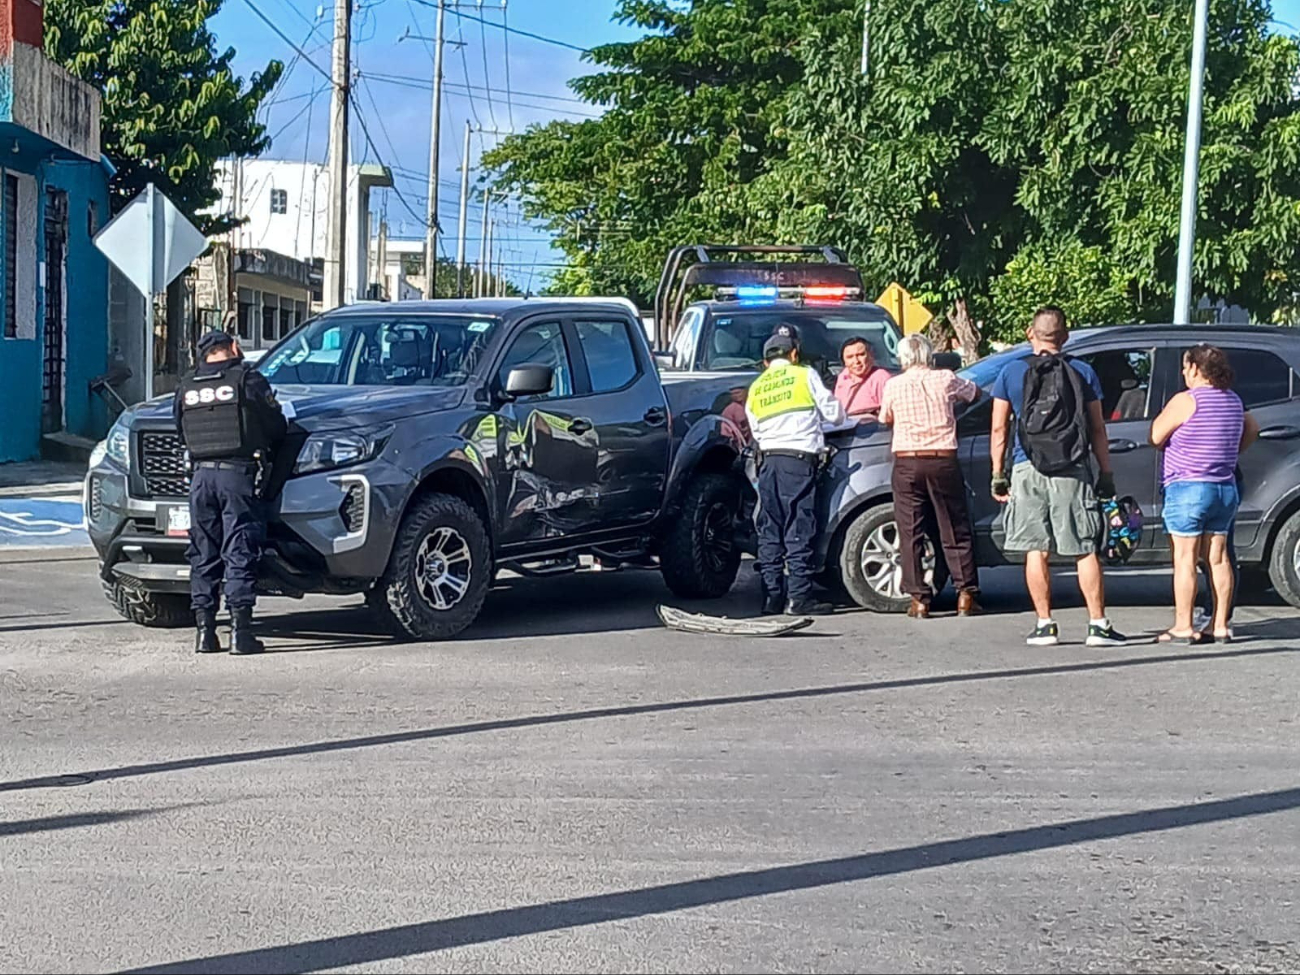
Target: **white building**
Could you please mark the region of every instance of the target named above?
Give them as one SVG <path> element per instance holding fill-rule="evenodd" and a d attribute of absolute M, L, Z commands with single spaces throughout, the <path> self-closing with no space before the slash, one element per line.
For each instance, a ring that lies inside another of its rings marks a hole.
<path fill-rule="evenodd" d="M 313 306 L 320 302 L 321 275 L 327 253 L 328 208 L 330 197 L 330 174 L 324 165 L 290 160 L 254 159 L 246 160 L 224 160 L 219 164 L 217 186 L 221 196 L 214 210 L 247 221 L 231 233 L 233 250 L 269 251 L 313 265 Z M 371 189 L 393 186 L 390 171 L 376 164 L 349 167 L 346 240 L 346 302 L 365 299 L 371 282 L 369 254 L 372 234 Z"/>

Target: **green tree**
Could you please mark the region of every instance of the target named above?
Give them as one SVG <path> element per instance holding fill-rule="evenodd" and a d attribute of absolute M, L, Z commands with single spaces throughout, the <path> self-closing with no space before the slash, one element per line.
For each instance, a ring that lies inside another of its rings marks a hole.
<path fill-rule="evenodd" d="M 232 72 L 233 48 L 219 53 L 207 22 L 222 7 L 222 0 L 45 0 L 46 52 L 75 76 L 97 87 L 103 94 L 102 132 L 104 151 L 118 170 L 114 184 L 115 206 L 122 205 L 152 181 L 207 233 L 219 233 L 230 226 L 226 215 L 201 216 L 199 212 L 216 204 L 215 165 L 222 156 L 256 156 L 270 145 L 263 126 L 256 120 L 257 110 L 281 75 L 282 65 L 274 60 L 246 84 Z"/>
<path fill-rule="evenodd" d="M 789 102 L 804 74 L 799 41 L 819 22 L 830 21 L 852 31 L 852 0 L 693 0 L 688 6 L 656 0 L 621 0 L 615 17 L 650 31 L 642 39 L 598 47 L 588 57 L 603 70 L 571 83 L 580 96 L 607 108 L 600 120 L 552 123 L 509 138 L 484 158 L 500 188 L 522 193 L 527 215 L 544 223 L 571 265 L 554 278 L 553 288 L 574 293 L 614 293 L 649 304 L 668 248 L 687 241 L 770 241 L 775 231 L 764 215 L 738 204 L 746 188 L 787 153 L 787 137 L 783 128 Z"/>
<path fill-rule="evenodd" d="M 859 73 L 861 3 L 854 0 L 695 0 L 677 4 L 624 0 L 617 16 L 651 32 L 638 41 L 596 49 L 590 57 L 603 71 L 572 83 L 576 92 L 607 109 L 598 121 L 547 125 L 508 140 L 487 159 L 504 187 L 522 193 L 527 211 L 550 227 L 571 265 L 556 282 L 569 290 L 612 291 L 646 301 L 668 248 L 681 242 L 832 243 L 846 248 L 874 288 L 896 280 L 943 309 L 968 347 L 976 340 L 971 323 L 982 318 L 998 337 L 1019 334 L 1025 308 L 1050 301 L 1072 303 L 1086 321 L 1166 318 L 1172 300 L 1191 33 L 1191 5 L 1182 0 L 873 0 L 870 74 Z M 1213 0 L 1209 47 L 1196 278 L 1201 293 L 1246 305 L 1261 319 L 1292 299 L 1300 269 L 1300 51 L 1295 40 L 1270 33 L 1268 0 Z"/>

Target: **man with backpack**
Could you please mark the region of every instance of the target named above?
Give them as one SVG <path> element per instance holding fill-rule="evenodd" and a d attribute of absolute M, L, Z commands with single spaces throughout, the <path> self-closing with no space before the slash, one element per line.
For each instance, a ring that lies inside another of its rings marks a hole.
<path fill-rule="evenodd" d="M 1068 335 L 1064 312 L 1052 305 L 1037 310 L 1027 333 L 1033 354 L 1007 364 L 994 384 L 991 447 L 993 497 L 1007 506 L 1005 521 L 1006 551 L 1025 553 L 1026 581 L 1037 616 L 1037 625 L 1026 641 L 1031 646 L 1050 646 L 1059 643 L 1059 629 L 1051 614 L 1051 582 L 1049 560 L 1051 552 L 1076 560 L 1079 585 L 1089 611 L 1088 646 L 1120 646 L 1127 640 L 1113 628 L 1106 615 L 1102 570 L 1097 548 L 1102 525 L 1098 497 L 1114 497 L 1115 488 L 1101 403 L 1101 383 L 1090 365 L 1062 354 Z M 1008 427 L 1013 414 L 1016 418 L 1012 470 L 1006 471 Z"/>

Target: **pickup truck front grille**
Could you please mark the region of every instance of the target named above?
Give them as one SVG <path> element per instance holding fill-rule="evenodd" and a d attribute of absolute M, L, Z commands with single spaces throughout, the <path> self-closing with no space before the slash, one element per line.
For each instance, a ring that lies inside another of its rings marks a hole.
<path fill-rule="evenodd" d="M 138 455 L 148 497 L 183 497 L 187 495 L 184 448 L 180 437 L 173 433 L 145 431 L 140 434 Z"/>

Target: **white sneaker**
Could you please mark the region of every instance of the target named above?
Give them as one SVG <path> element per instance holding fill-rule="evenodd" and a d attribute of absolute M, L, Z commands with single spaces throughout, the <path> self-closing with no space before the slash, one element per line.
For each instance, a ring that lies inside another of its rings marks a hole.
<path fill-rule="evenodd" d="M 1212 618 L 1199 606 L 1195 609 L 1192 621 L 1192 629 L 1197 632 L 1208 630 L 1212 627 Z"/>

